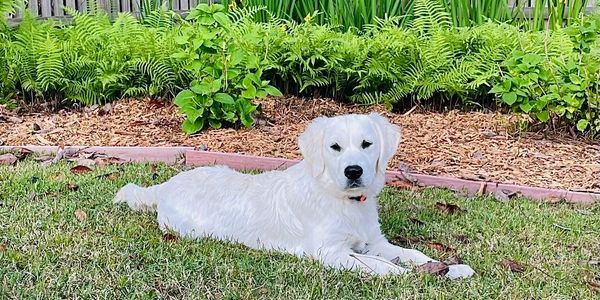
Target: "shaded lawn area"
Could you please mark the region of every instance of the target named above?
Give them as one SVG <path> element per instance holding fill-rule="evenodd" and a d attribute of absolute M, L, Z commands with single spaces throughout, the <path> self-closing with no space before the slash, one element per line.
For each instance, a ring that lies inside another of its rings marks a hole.
<path fill-rule="evenodd" d="M 133 212 L 123 205 L 115 206 L 110 202 L 118 188 L 131 181 L 144 185 L 148 185 L 164 181 L 181 169 L 161 165 L 135 164 L 99 167 L 88 173 L 74 175 L 68 170 L 74 165 L 62 162 L 45 168 L 31 161 L 23 161 L 14 166 L 0 166 L 0 299 L 48 298 L 75 298 L 152 299 L 157 298 L 224 299 L 273 298 L 302 299 L 313 298 L 350 299 L 419 298 L 424 299 L 465 298 L 540 299 L 598 299 L 599 293 L 585 283 L 586 276 L 599 276 L 600 268 L 587 262 L 600 256 L 600 207 L 580 207 L 567 204 L 542 204 L 519 199 L 501 202 L 488 198 L 462 199 L 445 190 L 428 189 L 421 192 L 403 191 L 387 188 L 380 197 L 382 226 L 388 236 L 413 241 L 409 244 L 436 258 L 446 258 L 452 254 L 427 247 L 427 239 L 452 247 L 457 255 L 476 270 L 477 274 L 472 280 L 451 281 L 427 275 L 416 275 L 376 278 L 349 272 L 327 270 L 314 261 L 273 252 L 254 251 L 243 246 L 209 240 L 193 241 L 162 233 L 157 228 L 154 214 Z M 454 203 L 467 211 L 460 214 L 448 214 L 434 208 L 437 201 Z M 498 265 L 504 258 L 520 262 L 526 269 L 521 273 L 514 273 Z"/>

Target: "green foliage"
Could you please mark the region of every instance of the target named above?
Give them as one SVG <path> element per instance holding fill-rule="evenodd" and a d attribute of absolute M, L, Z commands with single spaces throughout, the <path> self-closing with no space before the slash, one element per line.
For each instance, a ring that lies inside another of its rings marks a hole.
<path fill-rule="evenodd" d="M 51 21 L 39 22 L 27 12 L 20 25 L 1 37 L 8 41 L 0 46 L 1 86 L 0 95 L 13 95 L 18 92 L 27 100 L 31 102 L 40 98 L 57 98 L 89 105 L 98 104 L 121 97 L 139 95 L 157 96 L 173 94 L 176 86 L 187 80 L 185 72 L 178 63 L 169 58 L 176 46 L 173 40 L 173 23 L 163 22 L 156 26 L 152 23 L 142 24 L 130 15 L 125 13 L 112 20 L 104 13 L 84 14 L 68 9 L 74 20 L 66 26 Z"/>
<path fill-rule="evenodd" d="M 600 18 L 592 17 L 570 26 L 556 33 L 557 38 L 562 38 L 566 35 L 571 41 L 569 49 L 551 49 L 556 46 L 565 47 L 556 43 L 548 43 L 548 39 L 554 39 L 550 35 L 545 42 L 546 46 L 542 49 L 524 49 L 514 51 L 509 59 L 504 64 L 506 71 L 502 81 L 493 87 L 490 92 L 494 93 L 501 97 L 502 101 L 516 111 L 534 114 L 540 122 L 547 122 L 554 116 L 564 118 L 582 132 L 589 129 L 593 133 L 600 132 L 600 113 L 598 84 L 600 65 L 598 58 L 598 41 L 597 36 L 600 29 Z"/>
<path fill-rule="evenodd" d="M 281 96 L 281 92 L 260 77 L 266 61 L 256 53 L 249 52 L 240 44 L 234 42 L 230 33 L 236 25 L 225 12 L 224 7 L 218 4 L 213 5 L 201 4 L 190 12 L 187 18 L 190 22 L 182 25 L 180 34 L 174 39 L 181 49 L 170 56 L 187 64 L 185 68 L 192 73 L 194 79 L 189 86 L 178 94 L 175 99 L 175 103 L 186 117 L 182 125 L 183 131 L 189 134 L 197 132 L 203 128 L 207 122 L 211 128 L 220 128 L 224 123 L 233 124 L 239 121 L 247 128 L 254 123 L 253 115 L 258 107 L 251 101 L 269 95 Z M 261 32 L 255 32 L 244 37 L 246 42 L 252 44 L 261 43 L 263 36 Z"/>
<path fill-rule="evenodd" d="M 260 6 L 265 7 L 270 14 L 279 18 L 297 22 L 302 22 L 309 17 L 313 23 L 344 29 L 363 29 L 365 25 L 376 24 L 379 19 L 396 19 L 401 26 L 409 25 L 417 16 L 416 10 L 422 10 L 416 7 L 425 5 L 436 9 L 435 13 L 444 12 L 453 26 L 462 27 L 483 24 L 490 20 L 498 22 L 510 22 L 518 25 L 522 25 L 532 30 L 541 30 L 545 28 L 545 14 L 549 16 L 548 28 L 555 29 L 563 27 L 563 16 L 567 16 L 567 25 L 581 18 L 589 0 L 576 0 L 572 1 L 556 0 L 534 0 L 532 12 L 526 12 L 524 8 L 526 1 L 513 1 L 516 5 L 509 7 L 508 1 L 503 0 L 356 0 L 225 0 L 221 2 L 232 10 L 242 7 Z M 268 21 L 270 16 L 266 14 L 258 14 L 257 20 Z"/>

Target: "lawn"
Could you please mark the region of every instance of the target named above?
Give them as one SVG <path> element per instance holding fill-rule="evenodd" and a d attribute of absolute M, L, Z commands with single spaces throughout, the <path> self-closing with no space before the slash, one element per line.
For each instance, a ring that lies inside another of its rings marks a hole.
<path fill-rule="evenodd" d="M 457 255 L 476 270 L 477 275 L 469 280 L 451 281 L 423 274 L 382 278 L 375 278 L 355 273 L 327 270 L 314 261 L 277 253 L 251 250 L 243 246 L 209 240 L 192 241 L 158 231 L 153 213 L 134 213 L 124 206 L 113 206 L 111 199 L 118 188 L 131 181 L 145 185 L 163 182 L 182 168 L 162 165 L 134 164 L 99 167 L 88 173 L 74 174 L 68 170 L 74 165 L 63 162 L 43 168 L 30 159 L 13 166 L 0 166 L 0 299 L 110 298 L 115 299 L 186 298 L 190 299 L 285 298 L 378 299 L 401 298 L 436 299 L 495 299 L 598 299 L 599 295 L 586 280 L 600 275 L 600 267 L 588 261 L 600 258 L 600 206 L 582 207 L 561 203 L 538 203 L 520 199 L 501 202 L 488 198 L 463 199 L 446 190 L 428 189 L 418 192 L 387 188 L 380 197 L 382 226 L 388 236 L 402 242 L 411 241 L 410 245 L 434 257 L 445 258 L 452 255 L 443 249 L 434 250 L 426 243 L 434 241 L 454 248 Z M 438 201 L 456 204 L 466 211 L 450 215 L 436 208 Z M 513 272 L 498 264 L 504 260 L 514 260 L 526 269 L 522 272 Z"/>

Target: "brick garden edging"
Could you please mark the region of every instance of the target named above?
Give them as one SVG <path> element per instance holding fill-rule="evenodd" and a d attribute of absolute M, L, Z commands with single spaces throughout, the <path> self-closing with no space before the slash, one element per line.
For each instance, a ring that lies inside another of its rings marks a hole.
<path fill-rule="evenodd" d="M 70 146 L 64 148 L 65 152 L 93 152 L 119 158 L 126 161 L 158 161 L 172 164 L 184 160 L 187 165 L 201 166 L 206 165 L 226 165 L 237 170 L 270 170 L 286 168 L 297 163 L 299 161 L 280 158 L 265 157 L 228 153 L 223 153 L 203 151 L 196 151 L 194 147 L 102 147 Z M 488 182 L 467 180 L 448 177 L 418 174 L 408 174 L 409 180 L 401 172 L 388 170 L 385 177 L 388 182 L 398 180 L 409 181 L 418 186 L 447 188 L 456 191 L 462 191 L 473 195 L 479 192 L 490 194 L 501 192 L 505 194 L 517 194 L 535 200 L 552 200 L 563 199 L 568 202 L 573 203 L 592 204 L 600 200 L 600 193 L 572 191 Z M 56 153 L 59 146 L 32 146 L 0 146 L 0 150 L 7 150 L 25 148 L 38 153 Z"/>

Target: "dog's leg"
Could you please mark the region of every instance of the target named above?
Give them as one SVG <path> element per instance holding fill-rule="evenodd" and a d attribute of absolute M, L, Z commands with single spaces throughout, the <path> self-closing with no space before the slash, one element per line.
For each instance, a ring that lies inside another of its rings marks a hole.
<path fill-rule="evenodd" d="M 346 270 L 361 270 L 367 273 L 379 275 L 400 274 L 408 272 L 409 270 L 396 265 L 389 261 L 381 257 L 357 254 L 351 251 L 351 249 L 335 248 L 331 248 L 327 249 L 323 249 L 318 255 L 318 258 L 323 265 L 337 269 Z"/>
<path fill-rule="evenodd" d="M 419 251 L 414 249 L 408 249 L 390 244 L 384 237 L 378 241 L 367 246 L 367 254 L 380 256 L 389 260 L 397 260 L 402 263 L 416 265 L 416 266 L 431 262 L 438 262 Z M 456 265 L 450 265 L 446 277 L 453 279 L 471 277 L 475 273 L 473 269 L 467 265 L 461 264 Z"/>

